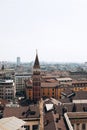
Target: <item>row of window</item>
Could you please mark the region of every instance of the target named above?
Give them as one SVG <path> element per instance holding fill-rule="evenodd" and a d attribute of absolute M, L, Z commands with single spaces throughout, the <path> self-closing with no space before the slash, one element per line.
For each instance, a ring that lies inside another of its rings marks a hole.
<path fill-rule="evenodd" d="M 76 125 L 76 129 L 78 130 L 82 129 L 80 130 L 86 130 L 86 124 L 84 123 L 82 124 L 82 128 L 79 127 L 81 127 L 79 123 L 77 124 Z M 73 125 L 72 123 L 73 129 L 75 129 L 74 123 Z"/>
<path fill-rule="evenodd" d="M 82 84 L 73 84 L 71 85 L 75 87 L 79 87 L 86 86 L 87 84 L 86 82 L 86 84 L 84 83 Z"/>
<path fill-rule="evenodd" d="M 81 88 L 76 87 L 76 88 L 73 89 L 78 91 L 79 90 L 86 90 L 87 88 L 85 87 L 79 87 Z"/>
<path fill-rule="evenodd" d="M 47 94 L 50 95 L 51 93 L 48 92 Z M 52 95 L 56 94 L 53 92 L 52 92 Z M 45 95 L 44 91 L 43 94 L 44 95 Z"/>
<path fill-rule="evenodd" d="M 13 96 L 6 96 L 2 95 L 4 96 L 0 96 L 0 98 L 9 99 L 13 99 Z"/>
<path fill-rule="evenodd" d="M 13 96 L 13 93 L 9 93 L 11 94 L 7 93 L 9 94 L 5 93 L 7 94 L 0 93 L 0 97 L 3 96 Z"/>

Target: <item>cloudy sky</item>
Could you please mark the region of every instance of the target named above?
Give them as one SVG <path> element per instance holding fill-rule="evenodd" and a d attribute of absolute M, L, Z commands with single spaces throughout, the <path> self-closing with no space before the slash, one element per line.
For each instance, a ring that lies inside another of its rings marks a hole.
<path fill-rule="evenodd" d="M 29 62 L 35 59 L 35 53 L 37 48 L 40 61 L 63 62 L 83 62 L 87 61 L 87 0 L 0 0 L 0 61 L 4 60 L 7 61 L 16 61 L 17 56 L 21 57 L 21 61 L 25 61 Z"/>

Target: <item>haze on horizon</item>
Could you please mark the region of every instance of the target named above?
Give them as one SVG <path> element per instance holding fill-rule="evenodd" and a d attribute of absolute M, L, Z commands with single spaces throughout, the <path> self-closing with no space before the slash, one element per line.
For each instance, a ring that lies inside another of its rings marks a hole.
<path fill-rule="evenodd" d="M 29 62 L 34 60 L 35 59 L 36 49 L 38 50 L 38 53 L 40 61 L 55 62 L 86 62 L 87 60 L 87 0 L 35 0 L 1 0 L 0 3 L 0 61 L 15 61 L 17 56 L 21 57 L 21 61 Z"/>

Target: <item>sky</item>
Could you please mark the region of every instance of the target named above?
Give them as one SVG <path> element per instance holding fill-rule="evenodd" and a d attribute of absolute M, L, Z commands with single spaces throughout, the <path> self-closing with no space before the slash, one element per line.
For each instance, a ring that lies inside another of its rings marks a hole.
<path fill-rule="evenodd" d="M 35 58 L 36 53 L 36 49 L 38 50 L 38 54 L 39 58 L 40 61 L 53 62 L 87 62 L 87 0 L 0 0 L 0 61 L 16 61 L 16 57 L 21 57 L 21 61 L 24 62 L 30 62 L 34 60 Z"/>

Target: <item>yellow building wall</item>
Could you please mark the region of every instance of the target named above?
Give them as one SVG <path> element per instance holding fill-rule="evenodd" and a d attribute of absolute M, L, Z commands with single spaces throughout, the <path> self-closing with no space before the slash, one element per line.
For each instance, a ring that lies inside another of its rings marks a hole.
<path fill-rule="evenodd" d="M 55 88 L 45 87 L 43 88 L 41 88 L 41 95 L 44 96 L 51 97 L 55 97 L 56 93 Z"/>
<path fill-rule="evenodd" d="M 31 89 L 27 88 L 26 91 L 26 95 L 27 99 L 31 99 L 32 101 L 33 97 L 33 90 L 30 88 Z"/>
<path fill-rule="evenodd" d="M 50 87 L 42 87 L 41 90 L 41 97 L 45 96 L 50 98 L 51 97 L 57 98 L 55 99 L 61 98 L 61 92 L 64 91 L 64 88 L 56 88 L 52 87 L 54 88 Z M 82 90 L 83 91 L 87 91 L 87 86 L 82 87 L 75 86 L 71 87 L 68 88 L 74 91 L 78 91 Z M 32 101 L 33 97 L 33 89 L 31 88 L 27 88 L 26 93 L 28 100 L 30 98 Z"/>

